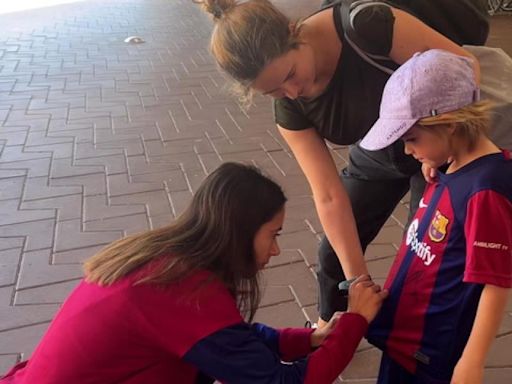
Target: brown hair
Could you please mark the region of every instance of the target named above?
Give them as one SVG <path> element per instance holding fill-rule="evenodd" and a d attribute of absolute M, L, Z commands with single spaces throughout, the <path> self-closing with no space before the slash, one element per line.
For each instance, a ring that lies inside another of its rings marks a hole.
<path fill-rule="evenodd" d="M 274 217 L 283 207 L 286 199 L 280 186 L 265 176 L 255 167 L 234 163 L 224 163 L 205 179 L 194 195 L 190 204 L 176 220 L 168 226 L 129 236 L 114 242 L 86 261 L 84 267 L 86 280 L 102 285 L 110 285 L 152 261 L 159 260 L 158 268 L 147 269 L 149 272 L 139 279 L 136 283 L 170 283 L 185 277 L 198 270 L 208 270 L 220 279 L 236 299 L 240 310 L 251 320 L 259 303 L 260 294 L 257 277 L 258 269 L 253 248 L 254 237 L 259 228 Z"/>
<path fill-rule="evenodd" d="M 422 128 L 432 130 L 439 130 L 440 133 L 445 131 L 445 126 L 453 124 L 455 127 L 455 135 L 467 141 L 469 151 L 473 149 L 481 135 L 488 136 L 494 103 L 489 100 L 482 100 L 451 112 L 444 113 L 436 116 L 424 118 L 418 121 L 417 125 Z"/>
<path fill-rule="evenodd" d="M 194 2 L 201 4 L 204 9 L 213 15 L 215 23 L 211 38 L 210 49 L 219 66 L 240 85 L 239 91 L 250 98 L 250 91 L 249 87 L 252 81 L 256 79 L 267 64 L 291 50 L 297 47 L 300 42 L 298 38 L 300 27 L 294 24 L 268 0 L 249 0 L 240 4 L 235 0 L 194 0 Z"/>

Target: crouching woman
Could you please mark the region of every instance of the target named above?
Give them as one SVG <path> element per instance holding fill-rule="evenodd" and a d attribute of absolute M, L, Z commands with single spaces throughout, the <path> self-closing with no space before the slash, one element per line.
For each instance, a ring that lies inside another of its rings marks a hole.
<path fill-rule="evenodd" d="M 209 175 L 198 189 L 184 213 L 168 226 L 129 236 L 113 243 L 85 262 L 85 277 L 66 300 L 30 360 L 18 364 L 2 379 L 1 383 L 75 384 L 86 383 L 152 383 L 211 383 L 215 379 L 225 383 L 331 383 L 348 363 L 386 294 L 366 276 L 362 276 L 351 286 L 348 312 L 334 315 L 327 327 L 320 329 L 274 329 L 264 325 L 251 323 L 259 302 L 258 272 L 280 251 L 277 240 L 283 224 L 286 199 L 280 187 L 253 167 L 226 162 Z"/>

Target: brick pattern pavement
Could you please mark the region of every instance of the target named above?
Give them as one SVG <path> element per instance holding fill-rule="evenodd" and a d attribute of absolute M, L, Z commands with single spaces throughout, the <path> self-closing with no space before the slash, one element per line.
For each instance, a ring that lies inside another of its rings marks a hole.
<path fill-rule="evenodd" d="M 290 152 L 273 127 L 270 100 L 259 97 L 251 111 L 245 112 L 227 91 L 226 79 L 218 71 L 207 50 L 211 22 L 188 0 L 114 0 L 110 1 L 89 1 L 0 17 L 0 373 L 21 359 L 28 358 L 63 300 L 81 277 L 81 262 L 106 244 L 126 234 L 163 225 L 182 210 L 205 175 L 223 161 L 242 161 L 258 165 L 283 185 L 289 199 L 287 217 L 281 242 L 282 256 L 273 260 L 262 275 L 267 287 L 256 319 L 277 326 L 301 326 L 305 319 L 316 319 L 316 247 L 321 231 L 306 182 Z M 383 279 L 395 253 L 407 213 L 407 201 L 403 201 L 366 253 L 372 273 L 379 280 Z M 512 308 L 509 304 L 504 323 L 491 353 L 486 372 L 486 383 L 509 383 L 512 376 Z M 343 375 L 342 383 L 373 383 L 380 354 L 363 341 L 353 362 Z M 281 7 L 294 16 L 305 14 L 319 2 L 275 0 Z M 347 148 L 332 147 L 338 167 L 346 164 Z M 136 45 L 124 44 L 123 39 L 131 35 L 141 35 L 147 43 Z"/>

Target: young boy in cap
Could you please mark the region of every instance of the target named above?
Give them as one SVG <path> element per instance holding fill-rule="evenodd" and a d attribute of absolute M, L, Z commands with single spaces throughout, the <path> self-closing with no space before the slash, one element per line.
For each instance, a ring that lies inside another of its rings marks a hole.
<path fill-rule="evenodd" d="M 489 126 L 491 103 L 478 100 L 478 90 L 470 60 L 441 50 L 432 50 L 417 54 L 397 70 L 389 79 L 384 90 L 379 119 L 363 139 L 360 146 L 369 150 L 379 150 L 400 139 L 404 141 L 405 152 L 423 163 L 423 168 L 438 169 L 434 182 L 428 184 L 416 214 L 409 225 L 385 284 L 390 294 L 368 332 L 368 340 L 384 351 L 377 384 L 482 383 L 485 358 L 499 327 L 512 283 L 512 162 L 509 152 L 498 148 L 486 135 Z"/>

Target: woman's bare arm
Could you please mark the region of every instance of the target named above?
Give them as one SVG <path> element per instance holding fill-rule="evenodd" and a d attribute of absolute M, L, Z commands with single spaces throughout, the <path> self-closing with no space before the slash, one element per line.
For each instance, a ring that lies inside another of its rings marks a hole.
<path fill-rule="evenodd" d="M 475 76 L 479 84 L 480 78 L 480 67 L 478 62 L 474 56 L 463 48 L 431 28 L 421 21 L 408 13 L 392 7 L 392 11 L 395 18 L 392 47 L 390 54 L 391 59 L 397 63 L 402 64 L 410 58 L 417 52 L 422 52 L 431 49 L 442 49 L 458 55 L 470 57 L 474 60 Z"/>
<path fill-rule="evenodd" d="M 351 278 L 368 273 L 358 235 L 349 197 L 340 179 L 333 159 L 324 141 L 313 128 L 297 131 L 288 130 L 278 126 L 280 132 L 290 147 L 307 179 L 312 191 L 318 215 L 326 235 L 337 255 L 347 278 Z"/>

